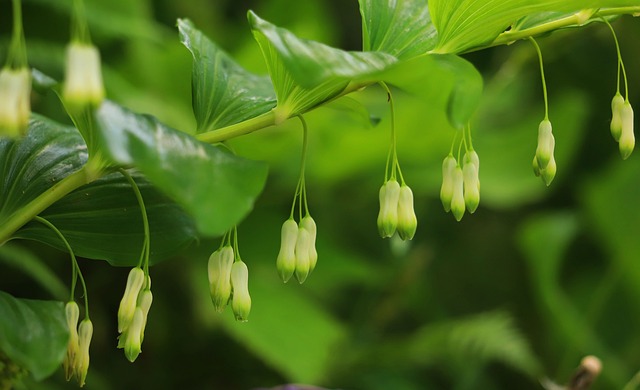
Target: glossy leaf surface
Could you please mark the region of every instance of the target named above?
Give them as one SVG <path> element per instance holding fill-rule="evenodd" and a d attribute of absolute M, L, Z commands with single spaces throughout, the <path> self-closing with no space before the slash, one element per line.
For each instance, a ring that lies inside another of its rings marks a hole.
<path fill-rule="evenodd" d="M 190 20 L 178 19 L 178 26 L 181 42 L 191 53 L 193 57 L 192 76 L 192 104 L 197 123 L 197 133 L 208 131 L 234 124 L 259 115 L 268 111 L 275 106 L 276 100 L 272 84 L 268 77 L 256 75 L 247 71 L 238 64 L 213 42 L 194 26 Z"/>
<path fill-rule="evenodd" d="M 60 367 L 67 348 L 68 333 L 65 320 L 63 304 L 59 302 L 22 299 L 18 299 L 0 290 L 0 349 L 15 363 L 28 370 L 36 380 L 40 380 L 50 375 Z"/>

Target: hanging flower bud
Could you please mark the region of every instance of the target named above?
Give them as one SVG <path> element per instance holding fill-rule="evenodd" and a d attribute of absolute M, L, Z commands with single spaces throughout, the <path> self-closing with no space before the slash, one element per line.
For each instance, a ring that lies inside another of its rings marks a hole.
<path fill-rule="evenodd" d="M 144 271 L 138 267 L 134 267 L 130 272 L 128 276 L 126 288 L 118 310 L 118 332 L 121 333 L 126 330 L 126 329 L 132 321 L 137 302 L 138 295 L 142 287 L 145 280 Z"/>
<path fill-rule="evenodd" d="M 79 307 L 75 301 L 69 301 L 65 306 L 65 312 L 68 330 L 69 330 L 69 339 L 67 347 L 67 352 L 63 362 L 63 366 L 66 380 L 69 381 L 74 373 L 76 360 L 79 353 L 79 346 L 78 329 L 77 331 L 79 316 Z"/>
<path fill-rule="evenodd" d="M 238 260 L 233 265 L 231 273 L 231 279 L 233 290 L 232 307 L 236 320 L 246 322 L 251 308 L 251 300 L 248 288 L 248 269 L 244 261 Z"/>
<path fill-rule="evenodd" d="M 538 137 L 538 143 L 536 152 L 536 156 L 539 168 L 542 170 L 545 169 L 550 160 L 554 153 L 555 141 L 552 131 L 552 123 L 546 119 L 541 122 L 539 126 Z"/>
<path fill-rule="evenodd" d="M 220 312 L 224 311 L 232 292 L 231 279 L 231 270 L 234 259 L 234 252 L 232 247 L 228 245 L 213 253 L 209 259 L 208 268 L 209 282 L 211 298 L 216 311 Z"/>
<path fill-rule="evenodd" d="M 307 214 L 300 222 L 300 226 L 304 228 L 309 234 L 309 240 L 310 238 L 309 247 L 309 273 L 311 273 L 315 268 L 317 262 L 318 256 L 316 248 L 316 243 L 317 229 L 316 224 L 314 220 L 311 216 Z"/>
<path fill-rule="evenodd" d="M 384 184 L 381 188 L 379 194 L 380 210 L 377 221 L 379 232 L 382 238 L 392 237 L 396 230 L 398 221 L 398 217 L 397 213 L 398 209 L 398 204 L 400 189 L 400 185 L 395 179 L 391 179 Z"/>
<path fill-rule="evenodd" d="M 281 244 L 279 253 L 277 259 L 276 266 L 281 279 L 286 283 L 292 276 L 296 268 L 296 259 L 295 250 L 298 233 L 298 226 L 296 222 L 292 217 L 283 223 L 281 230 Z"/>
<path fill-rule="evenodd" d="M 135 361 L 141 352 L 142 335 L 144 322 L 144 314 L 142 308 L 138 307 L 135 310 L 133 318 L 130 326 L 122 336 L 125 338 L 124 345 L 124 350 L 126 358 L 131 362 Z"/>
<path fill-rule="evenodd" d="M 538 163 L 537 158 L 534 154 L 532 166 L 533 170 L 533 171 L 536 177 L 539 177 L 541 173 L 540 170 L 539 164 Z"/>
<path fill-rule="evenodd" d="M 540 171 L 540 175 L 547 186 L 549 186 L 553 180 L 556 174 L 556 165 L 555 158 L 552 156 L 546 168 Z"/>
<path fill-rule="evenodd" d="M 464 178 L 462 169 L 459 165 L 455 167 L 453 179 L 453 194 L 451 204 L 451 210 L 456 220 L 459 221 L 461 220 L 463 216 L 465 211 L 464 188 Z"/>
<path fill-rule="evenodd" d="M 412 190 L 408 186 L 404 185 L 400 187 L 398 207 L 398 219 L 397 230 L 399 235 L 402 240 L 410 240 L 414 237 L 417 227 L 417 218 L 414 211 L 414 202 Z"/>
<path fill-rule="evenodd" d="M 634 115 L 632 107 L 627 100 L 623 105 L 621 111 L 621 133 L 619 141 L 619 147 L 620 153 L 623 159 L 627 159 L 631 154 L 633 150 L 635 145 L 634 126 Z"/>
<path fill-rule="evenodd" d="M 101 70 L 100 55 L 96 47 L 90 44 L 76 42 L 72 42 L 67 47 L 66 58 L 65 81 L 63 91 L 64 102 L 75 108 L 80 108 L 86 105 L 99 106 L 104 98 L 104 89 Z"/>
<path fill-rule="evenodd" d="M 78 329 L 79 339 L 79 352 L 76 358 L 75 373 L 77 379 L 80 387 L 84 386 L 90 362 L 89 351 L 90 344 L 93 332 L 93 326 L 91 321 L 86 317 L 80 324 Z"/>
<path fill-rule="evenodd" d="M 27 129 L 30 111 L 31 75 L 29 69 L 25 67 L 18 69 L 13 69 L 5 67 L 0 70 L 0 137 L 7 137 L 16 138 L 25 134 Z"/>
<path fill-rule="evenodd" d="M 141 344 L 144 339 L 144 332 L 146 327 L 148 315 L 153 300 L 153 296 L 152 292 L 148 289 L 144 289 L 144 290 L 140 292 L 138 299 L 138 307 L 142 310 L 143 318 L 143 323 L 141 329 Z"/>
<path fill-rule="evenodd" d="M 299 226 L 295 250 L 295 273 L 297 281 L 301 284 L 305 281 L 310 271 L 310 234 L 304 227 Z"/>
<path fill-rule="evenodd" d="M 478 171 L 478 166 L 473 161 L 474 159 L 468 151 L 464 158 L 463 175 L 464 199 L 466 207 L 470 213 L 474 213 L 479 204 L 480 196 L 479 190 L 480 186 Z M 477 154 L 473 152 L 476 156 L 477 159 Z"/>
<path fill-rule="evenodd" d="M 440 194 L 441 201 L 443 205 L 445 211 L 448 212 L 451 210 L 451 204 L 453 196 L 454 190 L 454 185 L 455 169 L 457 165 L 457 161 L 450 153 L 443 161 L 442 169 L 442 173 L 443 179 Z"/>
<path fill-rule="evenodd" d="M 610 130 L 613 137 L 618 143 L 621 137 L 622 129 L 622 109 L 625 102 L 621 94 L 618 91 L 613 98 L 611 104 L 612 115 L 612 119 L 610 125 Z"/>

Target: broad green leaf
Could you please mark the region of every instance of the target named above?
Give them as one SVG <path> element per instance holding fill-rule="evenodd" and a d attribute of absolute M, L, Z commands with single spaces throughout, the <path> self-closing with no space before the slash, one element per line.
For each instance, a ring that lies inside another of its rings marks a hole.
<path fill-rule="evenodd" d="M 552 12 L 563 13 L 574 13 L 587 9 L 637 5 L 637 0 L 516 0 L 512 1 L 496 0 L 429 0 L 429 7 L 431 18 L 438 32 L 438 43 L 434 51 L 441 53 L 459 53 L 480 46 L 488 44 L 515 22 L 525 17 L 540 13 Z"/>
<path fill-rule="evenodd" d="M 4 292 L 0 291 L 0 349 L 15 363 L 28 370 L 36 380 L 44 379 L 58 369 L 61 364 L 67 349 L 68 333 L 62 302 L 21 299 L 15 298 Z"/>
<path fill-rule="evenodd" d="M 116 266 L 134 266 L 138 264 L 144 238 L 144 234 L 141 212 L 132 188 L 120 173 L 116 172 L 108 175 L 67 195 L 44 211 L 41 215 L 58 228 L 69 242 L 75 253 L 81 257 L 105 260 Z M 165 195 L 160 193 L 138 173 L 132 173 L 142 194 L 150 225 L 150 262 L 156 263 L 179 253 L 196 240 L 197 234 L 193 219 Z M 34 221 L 26 225 L 14 235 L 19 238 L 34 239 L 48 244 L 63 250 L 67 250 L 57 235 L 44 225 Z"/>
<path fill-rule="evenodd" d="M 268 77 L 258 76 L 245 70 L 194 26 L 191 21 L 184 19 L 179 19 L 178 24 L 180 40 L 193 56 L 192 81 L 192 92 L 193 108 L 197 123 L 197 129 L 198 133 L 212 130 L 241 122 L 269 111 L 275 106 L 276 100 L 272 85 Z"/>
<path fill-rule="evenodd" d="M 278 102 L 276 109 L 276 123 L 280 123 L 287 118 L 304 112 L 340 94 L 347 86 L 351 80 L 381 71 L 398 60 L 394 57 L 385 53 L 367 52 L 347 52 L 316 42 L 299 38 L 289 31 L 278 27 L 260 18 L 250 10 L 248 17 L 253 34 L 263 53 L 275 89 Z"/>
<path fill-rule="evenodd" d="M 140 170 L 151 183 L 177 202 L 194 218 L 198 230 L 204 235 L 220 235 L 239 221 L 252 209 L 254 201 L 263 188 L 266 178 L 267 168 L 264 163 L 244 159 L 233 155 L 224 148 L 205 144 L 186 134 L 165 126 L 152 116 L 134 113 L 106 100 L 96 112 L 99 142 L 106 158 L 117 164 L 125 166 L 134 166 Z"/>
<path fill-rule="evenodd" d="M 360 0 L 360 12 L 362 17 L 363 51 L 378 51 L 388 53 L 400 59 L 409 59 L 425 53 L 434 48 L 437 41 L 437 31 L 432 23 L 426 0 L 399 0 L 395 1 L 381 0 Z"/>
<path fill-rule="evenodd" d="M 482 77 L 472 64 L 460 57 L 453 55 L 423 55 L 400 63 L 377 75 L 381 79 L 411 94 L 424 100 L 430 104 L 439 105 L 447 114 L 450 122 L 456 129 L 466 126 L 480 101 L 483 83 Z"/>
<path fill-rule="evenodd" d="M 67 195 L 40 214 L 61 230 L 79 256 L 95 259 L 103 259 L 118 265 L 131 265 L 136 263 L 140 253 L 143 236 L 140 210 L 131 188 L 120 174 L 115 173 L 84 186 Z M 86 160 L 86 146 L 76 129 L 64 126 L 43 117 L 35 116 L 30 123 L 28 135 L 22 141 L 0 140 L 0 164 L 2 176 L 0 183 L 0 228 L 13 218 L 15 213 L 25 207 L 63 178 L 78 170 Z M 153 188 L 138 174 L 134 174 L 143 194 L 150 222 L 151 246 L 151 261 L 159 261 L 175 254 L 194 240 L 196 235 L 193 220 L 180 207 Z M 39 223 L 32 222 L 26 225 L 13 236 L 20 238 L 35 239 L 66 250 L 57 235 Z"/>

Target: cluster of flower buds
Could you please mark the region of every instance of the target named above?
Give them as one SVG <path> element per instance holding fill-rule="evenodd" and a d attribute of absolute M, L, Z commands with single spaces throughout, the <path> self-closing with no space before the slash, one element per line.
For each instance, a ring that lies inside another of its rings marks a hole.
<path fill-rule="evenodd" d="M 23 67 L 16 69 L 6 66 L 0 70 L 0 137 L 7 137 L 16 138 L 25 134 L 27 128 L 30 112 L 31 74 L 27 67 Z"/>
<path fill-rule="evenodd" d="M 68 45 L 66 53 L 66 60 L 65 81 L 63 89 L 63 97 L 66 104 L 71 108 L 76 109 L 80 109 L 86 106 L 95 107 L 99 106 L 105 95 L 101 71 L 100 54 L 96 47 L 90 44 L 77 42 L 73 42 Z"/>
<path fill-rule="evenodd" d="M 301 219 L 299 224 L 291 217 L 283 223 L 281 231 L 281 244 L 276 263 L 277 270 L 282 280 L 286 283 L 294 274 L 299 283 L 303 283 L 311 272 L 315 269 L 318 257 L 316 246 L 317 227 L 313 218 L 308 214 Z"/>
<path fill-rule="evenodd" d="M 235 256 L 233 248 L 229 244 L 212 253 L 208 262 L 208 275 L 211 298 L 215 309 L 219 312 L 224 311 L 230 299 L 231 304 L 236 320 L 244 322 L 248 320 L 251 307 L 251 299 L 248 287 L 248 269 L 246 265 L 240 258 Z"/>
<path fill-rule="evenodd" d="M 397 232 L 399 236 L 402 240 L 410 240 L 414 237 L 417 227 L 417 218 L 414 211 L 414 204 L 413 193 L 409 186 L 405 184 L 400 185 L 396 179 L 390 179 L 383 184 L 379 191 L 379 197 L 380 209 L 377 220 L 378 230 L 382 238 L 387 238 L 391 237 Z"/>
<path fill-rule="evenodd" d="M 79 307 L 75 301 L 69 301 L 65 307 L 65 314 L 70 337 L 67 346 L 67 352 L 64 359 L 63 364 L 67 381 L 75 376 L 80 386 L 84 386 L 89 366 L 89 348 L 93 333 L 93 325 L 87 316 L 78 327 L 79 313 Z"/>
<path fill-rule="evenodd" d="M 634 126 L 634 115 L 632 107 L 629 101 L 624 99 L 622 95 L 618 91 L 611 102 L 612 114 L 612 119 L 610 125 L 610 129 L 613 137 L 619 144 L 619 150 L 623 159 L 627 159 L 633 151 L 635 145 Z"/>
<path fill-rule="evenodd" d="M 457 221 L 461 220 L 467 209 L 471 214 L 475 212 L 479 204 L 480 198 L 479 163 L 479 158 L 475 150 L 471 149 L 466 152 L 463 158 L 463 164 L 461 167 L 453 155 L 449 154 L 443 161 L 442 170 L 443 178 L 440 195 L 441 201 L 446 212 L 451 211 Z"/>
<path fill-rule="evenodd" d="M 141 347 L 144 337 L 144 333 L 148 315 L 153 299 L 151 291 L 151 281 L 150 276 L 146 276 L 143 270 L 139 267 L 135 267 L 130 272 L 128 276 L 125 292 L 119 306 L 118 315 L 118 331 L 120 335 L 118 338 L 118 348 L 123 348 L 127 359 L 133 363 L 141 352 Z"/>
<path fill-rule="evenodd" d="M 555 140 L 552 131 L 552 124 L 548 119 L 544 119 L 539 125 L 538 134 L 538 143 L 535 155 L 532 164 L 535 175 L 541 177 L 547 186 L 549 186 L 553 180 L 555 176 L 557 168 L 554 156 Z"/>

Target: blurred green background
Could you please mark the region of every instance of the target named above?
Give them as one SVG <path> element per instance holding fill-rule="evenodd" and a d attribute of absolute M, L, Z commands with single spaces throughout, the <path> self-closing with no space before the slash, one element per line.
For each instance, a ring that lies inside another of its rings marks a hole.
<path fill-rule="evenodd" d="M 609 131 L 610 102 L 615 90 L 616 58 L 612 37 L 605 25 L 593 24 L 585 28 L 560 31 L 539 40 L 544 55 L 558 166 L 557 178 L 548 189 L 531 171 L 543 105 L 537 57 L 528 41 L 466 55 L 485 75 L 484 99 L 472 124 L 474 145 L 480 157 L 481 203 L 479 210 L 458 223 L 442 210 L 439 197 L 441 163 L 455 135 L 444 114 L 424 102 L 395 90 L 399 156 L 405 178 L 414 191 L 420 227 L 412 243 L 380 239 L 377 234 L 378 190 L 383 180 L 390 125 L 385 93 L 375 86 L 349 96 L 363 103 L 369 112 L 350 112 L 340 105 L 318 109 L 306 116 L 310 127 L 307 179 L 309 205 L 318 225 L 318 266 L 304 285 L 280 282 L 275 269 L 281 223 L 287 218 L 298 176 L 302 133 L 296 120 L 231 141 L 230 145 L 242 156 L 269 162 L 271 177 L 253 212 L 239 227 L 241 254 L 249 269 L 253 307 L 249 323 L 235 323 L 230 312 L 216 314 L 210 302 L 206 274 L 207 259 L 219 242 L 205 238 L 181 256 L 152 267 L 154 299 L 141 356 L 131 365 L 116 347 L 116 313 L 129 269 L 112 268 L 102 261 L 81 260 L 88 286 L 95 329 L 86 389 L 250 389 L 302 382 L 328 388 L 374 390 L 463 389 L 539 389 L 538 378 L 545 376 L 564 384 L 585 354 L 596 354 L 605 368 L 594 389 L 621 389 L 640 368 L 640 162 L 637 152 L 623 163 Z M 108 97 L 138 112 L 150 113 L 178 130 L 195 131 L 190 98 L 191 56 L 177 39 L 176 18 L 185 16 L 249 70 L 266 74 L 264 62 L 245 21 L 248 8 L 303 37 L 353 51 L 362 47 L 357 0 L 181 1 L 88 0 L 86 5 L 93 41 L 101 50 Z M 70 0 L 24 0 L 24 14 L 30 65 L 61 79 L 64 48 L 68 40 Z M 639 108 L 640 21 L 626 16 L 615 22 L 630 82 L 630 101 Z M 48 299 L 53 296 L 13 265 L 2 264 L 0 288 L 18 297 Z M 34 242 L 11 242 L 12 248 L 41 258 L 67 284 L 68 255 Z M 36 94 L 32 109 L 62 122 L 69 122 L 54 96 Z M 10 1 L 0 0 L 0 57 L 5 55 L 11 26 Z M 64 383 L 62 369 L 44 383 L 27 383 L 27 389 L 75 389 L 76 383 Z M 368 115 L 381 121 L 373 126 Z"/>

